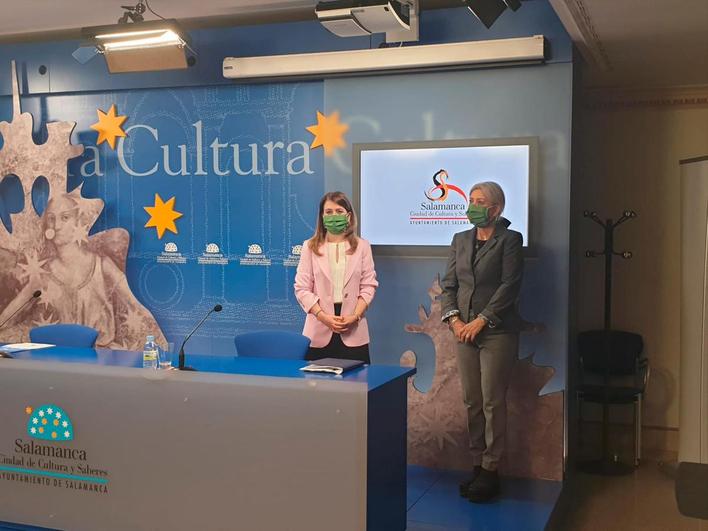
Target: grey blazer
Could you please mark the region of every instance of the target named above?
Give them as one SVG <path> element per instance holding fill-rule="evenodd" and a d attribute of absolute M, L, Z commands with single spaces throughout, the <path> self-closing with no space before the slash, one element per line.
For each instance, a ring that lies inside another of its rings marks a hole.
<path fill-rule="evenodd" d="M 443 290 L 441 299 L 443 320 L 457 314 L 466 322 L 481 313 L 488 321 L 490 327 L 504 331 L 520 331 L 522 321 L 518 311 L 518 299 L 523 275 L 523 237 L 519 232 L 508 229 L 510 222 L 504 218 L 498 220 L 493 237 L 475 254 L 473 263 L 474 246 L 476 239 L 476 228 L 455 234 L 452 240 L 446 273 L 440 283 Z"/>

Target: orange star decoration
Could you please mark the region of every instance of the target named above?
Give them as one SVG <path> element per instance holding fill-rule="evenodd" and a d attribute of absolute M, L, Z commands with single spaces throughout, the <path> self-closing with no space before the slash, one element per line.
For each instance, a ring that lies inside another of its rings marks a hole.
<path fill-rule="evenodd" d="M 313 125 L 306 128 L 311 134 L 316 135 L 310 147 L 313 148 L 323 146 L 326 156 L 330 156 L 336 148 L 344 147 L 346 143 L 344 139 L 344 135 L 350 126 L 339 121 L 339 111 L 334 111 L 328 117 L 317 111 L 317 125 Z"/>
<path fill-rule="evenodd" d="M 155 227 L 157 231 L 158 238 L 161 239 L 165 231 L 168 230 L 176 234 L 178 232 L 174 221 L 184 215 L 174 210 L 175 197 L 171 198 L 165 203 L 156 192 L 154 206 L 148 206 L 143 209 L 151 216 L 144 228 Z"/>
<path fill-rule="evenodd" d="M 104 142 L 108 142 L 112 150 L 115 149 L 116 137 L 127 137 L 121 126 L 127 118 L 127 116 L 116 115 L 116 108 L 114 103 L 106 114 L 100 109 L 97 110 L 98 118 L 98 122 L 90 126 L 94 130 L 98 131 L 98 138 L 96 144 L 99 145 Z"/>

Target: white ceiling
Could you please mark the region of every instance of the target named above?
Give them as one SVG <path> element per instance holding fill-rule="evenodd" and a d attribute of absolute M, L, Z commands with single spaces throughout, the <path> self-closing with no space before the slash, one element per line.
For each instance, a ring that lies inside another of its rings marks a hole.
<path fill-rule="evenodd" d="M 553 6 L 589 64 L 587 85 L 601 87 L 630 86 L 657 87 L 693 85 L 708 85 L 708 0 L 549 0 Z"/>
<path fill-rule="evenodd" d="M 708 85 L 708 0 L 549 0 L 589 64 L 586 85 L 603 87 L 624 86 L 659 86 Z M 121 4 L 133 4 L 138 0 L 0 0 L 0 37 L 50 31 L 70 30 L 82 27 L 116 22 L 122 13 Z M 188 19 L 212 17 L 226 17 L 294 11 L 312 8 L 317 0 L 149 0 L 151 7 L 158 13 L 168 18 Z M 155 18 L 148 13 L 146 19 Z"/>

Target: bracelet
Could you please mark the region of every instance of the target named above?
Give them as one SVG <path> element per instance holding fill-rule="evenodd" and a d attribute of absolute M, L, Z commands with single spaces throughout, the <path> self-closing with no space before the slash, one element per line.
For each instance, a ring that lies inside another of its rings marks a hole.
<path fill-rule="evenodd" d="M 454 316 L 458 316 L 459 319 L 459 313 L 460 314 L 459 310 L 454 309 L 447 312 L 441 317 L 441 321 L 446 322 L 444 323 L 449 323 L 449 320 Z"/>
<path fill-rule="evenodd" d="M 319 314 L 324 311 L 323 310 L 321 307 L 317 312 L 315 312 L 314 316 L 317 320 Z"/>
<path fill-rule="evenodd" d="M 485 326 L 487 326 L 490 328 L 494 328 L 495 326 L 490 320 L 489 318 L 484 315 L 480 313 L 480 314 L 477 315 L 477 318 L 479 318 L 483 321 L 484 321 Z"/>

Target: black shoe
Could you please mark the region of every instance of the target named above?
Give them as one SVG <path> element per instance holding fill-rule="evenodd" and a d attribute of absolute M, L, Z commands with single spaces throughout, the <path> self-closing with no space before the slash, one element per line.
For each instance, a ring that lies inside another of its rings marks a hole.
<path fill-rule="evenodd" d="M 474 503 L 483 503 L 491 501 L 494 498 L 500 494 L 500 488 L 499 477 L 497 471 L 490 471 L 482 468 L 478 477 L 470 486 L 465 493 L 468 500 Z"/>
<path fill-rule="evenodd" d="M 477 478 L 479 475 L 482 467 L 478 465 L 473 467 L 472 474 L 470 478 L 460 483 L 459 488 L 461 496 L 466 497 L 467 491 Z"/>

